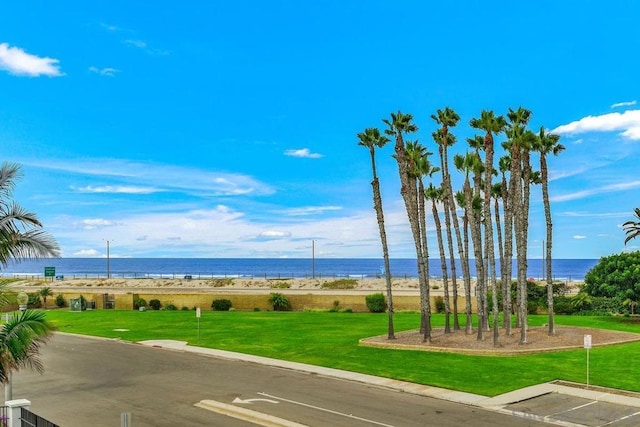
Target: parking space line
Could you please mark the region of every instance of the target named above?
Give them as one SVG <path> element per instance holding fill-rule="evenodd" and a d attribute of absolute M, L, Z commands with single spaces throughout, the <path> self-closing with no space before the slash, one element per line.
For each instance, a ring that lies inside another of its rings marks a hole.
<path fill-rule="evenodd" d="M 627 415 L 616 420 L 614 420 L 602 425 L 601 427 L 605 427 L 618 422 L 621 421 L 628 419 L 635 416 L 640 415 L 640 411 L 634 413 L 633 414 Z"/>

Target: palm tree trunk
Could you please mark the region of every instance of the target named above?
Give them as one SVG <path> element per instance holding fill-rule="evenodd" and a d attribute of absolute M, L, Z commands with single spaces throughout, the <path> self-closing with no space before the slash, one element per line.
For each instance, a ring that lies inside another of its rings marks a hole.
<path fill-rule="evenodd" d="M 379 185 L 379 181 L 376 175 L 374 165 L 374 178 L 371 184 L 373 189 L 374 199 L 374 208 L 375 208 L 383 252 L 383 256 L 385 269 L 385 275 L 387 299 L 388 325 L 388 339 L 395 339 L 393 316 L 394 312 L 390 266 L 388 246 L 384 222 L 384 217 L 381 197 Z"/>
<path fill-rule="evenodd" d="M 503 173 L 502 182 L 503 209 L 505 218 L 504 225 L 504 247 L 501 256 L 501 270 L 503 297 L 503 324 L 505 328 L 506 337 L 511 335 L 511 325 L 512 303 L 511 293 L 512 271 L 512 254 L 513 232 L 513 215 L 510 207 L 512 204 L 511 197 L 512 187 L 508 189 L 506 178 Z M 511 184 L 514 181 L 510 180 Z"/>
<path fill-rule="evenodd" d="M 499 311 L 497 293 L 497 281 L 493 234 L 493 227 L 491 211 L 493 158 L 493 137 L 485 139 L 490 141 L 485 144 L 485 171 L 484 194 L 483 206 L 485 235 L 485 250 L 488 260 L 487 268 L 490 270 L 489 275 L 492 295 L 493 331 L 493 342 L 494 346 L 499 346 L 499 332 L 498 315 Z M 486 135 L 490 137 L 490 133 Z"/>
<path fill-rule="evenodd" d="M 447 232 L 450 259 L 453 294 L 454 316 L 454 330 L 459 330 L 460 328 L 458 317 L 457 302 L 458 298 L 457 291 L 457 277 L 453 246 L 453 241 L 451 233 L 451 223 L 455 232 L 459 258 L 463 271 L 463 279 L 465 291 L 466 317 L 466 329 L 468 334 L 472 333 L 471 303 L 470 284 L 469 265 L 462 242 L 459 224 L 456 211 L 456 206 L 453 194 L 448 165 L 448 157 L 446 145 L 442 146 L 441 162 L 443 166 L 442 170 L 443 186 L 444 193 L 445 221 Z"/>
<path fill-rule="evenodd" d="M 520 344 L 527 344 L 527 331 L 528 327 L 527 316 L 527 279 L 526 275 L 527 269 L 527 218 L 526 211 L 528 208 L 527 200 L 530 171 L 527 170 L 526 149 L 522 149 L 521 156 L 517 161 L 519 170 L 516 171 L 516 175 L 518 184 L 515 193 L 517 200 L 514 200 L 515 222 L 515 233 L 517 257 L 518 269 L 518 286 L 520 290 L 520 304 L 519 308 L 520 324 Z"/>
<path fill-rule="evenodd" d="M 418 209 L 422 254 L 423 269 L 426 280 L 424 292 L 421 292 L 421 306 L 423 307 L 425 320 L 424 325 L 425 329 L 424 334 L 424 342 L 430 342 L 431 336 L 431 325 L 430 321 L 431 315 L 430 299 L 429 276 L 429 261 L 426 218 L 425 197 L 425 191 L 422 179 L 418 179 L 418 184 L 417 199 Z"/>
<path fill-rule="evenodd" d="M 398 164 L 400 181 L 401 181 L 401 193 L 405 205 L 415 247 L 421 295 L 425 295 L 424 294 L 428 288 L 428 278 L 424 269 L 424 265 L 421 234 L 420 233 L 420 220 L 417 199 L 416 179 L 411 176 L 410 161 L 407 155 L 401 133 L 396 134 L 395 153 L 395 157 Z M 421 309 L 421 328 L 425 335 L 425 342 L 430 342 L 430 330 L 429 319 L 427 315 L 427 307 L 422 306 Z M 425 297 L 421 296 L 423 302 Z"/>
<path fill-rule="evenodd" d="M 546 227 L 546 268 L 547 290 L 548 320 L 548 335 L 555 335 L 554 312 L 553 285 L 552 272 L 552 222 L 551 213 L 548 190 L 548 171 L 545 153 L 542 151 L 540 160 L 541 162 L 542 187 L 543 201 L 545 213 Z"/>
<path fill-rule="evenodd" d="M 444 333 L 447 334 L 451 332 L 450 325 L 450 304 L 448 286 L 448 277 L 446 261 L 446 255 L 444 247 L 441 225 L 436 205 L 436 201 L 432 200 L 432 212 L 436 229 L 441 263 L 443 285 L 444 289 L 445 324 Z"/>

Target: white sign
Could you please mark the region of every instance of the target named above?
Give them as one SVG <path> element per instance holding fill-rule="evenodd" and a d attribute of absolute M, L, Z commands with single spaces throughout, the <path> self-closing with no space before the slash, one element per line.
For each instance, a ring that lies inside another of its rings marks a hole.
<path fill-rule="evenodd" d="M 196 310 L 196 317 L 199 318 L 201 317 L 201 311 L 200 307 L 197 307 Z"/>
<path fill-rule="evenodd" d="M 591 349 L 592 345 L 592 336 L 590 335 L 584 335 L 584 348 L 587 349 Z"/>

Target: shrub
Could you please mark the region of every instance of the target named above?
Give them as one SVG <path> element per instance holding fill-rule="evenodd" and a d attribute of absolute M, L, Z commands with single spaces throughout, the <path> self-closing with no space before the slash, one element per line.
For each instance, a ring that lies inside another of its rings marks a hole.
<path fill-rule="evenodd" d="M 366 304 L 370 312 L 377 313 L 381 313 L 386 311 L 387 305 L 386 300 L 384 294 L 380 293 L 368 295 L 365 298 Z"/>
<path fill-rule="evenodd" d="M 175 311 L 177 310 L 177 306 L 171 302 L 166 302 L 164 305 L 163 310 L 168 311 Z"/>
<path fill-rule="evenodd" d="M 145 299 L 141 298 L 136 298 L 134 301 L 133 306 L 134 310 L 139 310 L 140 307 L 147 307 L 147 302 Z"/>
<path fill-rule="evenodd" d="M 151 299 L 148 304 L 151 309 L 155 310 L 159 310 L 162 306 L 160 300 L 156 299 Z"/>
<path fill-rule="evenodd" d="M 214 311 L 229 311 L 232 306 L 232 302 L 230 300 L 226 299 L 217 299 L 212 302 L 211 306 Z"/>
<path fill-rule="evenodd" d="M 30 308 L 40 308 L 41 306 L 41 300 L 39 292 L 35 292 L 37 293 L 29 293 L 28 296 L 28 300 L 27 307 Z"/>
<path fill-rule="evenodd" d="M 277 279 L 274 281 L 270 281 L 270 287 L 273 289 L 287 289 L 291 287 L 291 284 L 286 281 L 290 279 Z"/>
<path fill-rule="evenodd" d="M 215 287 L 221 287 L 230 286 L 234 283 L 232 278 L 213 278 L 215 279 L 211 279 L 206 283 L 210 286 Z"/>
<path fill-rule="evenodd" d="M 320 288 L 327 289 L 354 289 L 357 283 L 357 279 L 337 279 L 339 280 L 334 280 L 330 282 L 323 282 Z"/>
<path fill-rule="evenodd" d="M 331 309 L 329 309 L 329 312 L 339 312 L 340 310 L 340 301 L 338 300 L 334 300 L 333 305 Z"/>
<path fill-rule="evenodd" d="M 434 299 L 436 311 L 438 313 L 444 313 L 445 311 L 445 305 L 444 300 L 442 296 L 436 296 Z"/>
<path fill-rule="evenodd" d="M 554 301 L 554 313 L 562 315 L 570 315 L 574 313 L 574 308 L 572 303 L 571 298 L 565 297 L 557 297 Z"/>
<path fill-rule="evenodd" d="M 269 303 L 273 306 L 274 311 L 287 311 L 291 309 L 291 305 L 288 299 L 285 295 L 278 293 L 271 293 L 269 297 Z"/>
<path fill-rule="evenodd" d="M 58 294 L 55 299 L 55 303 L 57 307 L 61 308 L 66 306 L 66 302 L 62 294 Z"/>
<path fill-rule="evenodd" d="M 188 311 L 190 310 L 189 307 L 185 306 L 182 306 L 181 311 Z"/>

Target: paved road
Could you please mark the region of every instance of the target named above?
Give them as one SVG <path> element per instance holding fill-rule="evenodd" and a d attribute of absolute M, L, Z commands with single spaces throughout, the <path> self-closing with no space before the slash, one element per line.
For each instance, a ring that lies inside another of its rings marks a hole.
<path fill-rule="evenodd" d="M 27 371 L 14 374 L 14 398 L 25 398 L 31 401 L 33 411 L 63 426 L 120 426 L 120 413 L 131 412 L 133 427 L 154 426 L 251 426 L 256 424 L 193 405 L 205 400 L 239 411 L 247 409 L 307 426 L 458 426 L 462 425 L 485 426 L 542 426 L 541 422 L 514 417 L 469 406 L 339 379 L 241 361 L 227 360 L 199 354 L 162 349 L 115 341 L 57 334 L 42 352 L 47 372 L 42 375 Z"/>

